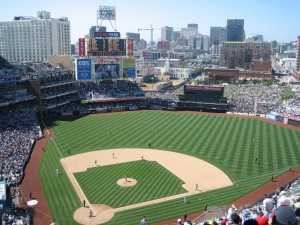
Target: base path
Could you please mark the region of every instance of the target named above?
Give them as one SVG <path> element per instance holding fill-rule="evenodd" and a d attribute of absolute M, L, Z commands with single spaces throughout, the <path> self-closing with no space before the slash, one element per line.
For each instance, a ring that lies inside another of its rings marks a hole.
<path fill-rule="evenodd" d="M 91 208 L 80 208 L 75 212 L 74 217 L 76 221 L 82 224 L 97 224 L 109 221 L 113 216 L 114 212 L 119 212 L 125 210 L 139 207 L 191 195 L 197 193 L 216 189 L 232 185 L 233 184 L 227 175 L 218 168 L 198 158 L 183 154 L 169 151 L 150 149 L 133 149 L 126 148 L 122 149 L 114 149 L 89 152 L 68 157 L 61 159 L 61 162 L 75 189 L 80 199 L 87 199 L 76 180 L 73 173 L 85 171 L 89 168 L 140 160 L 144 160 L 155 161 L 179 178 L 184 181 L 183 188 L 187 189 L 187 193 L 176 195 L 154 200 L 113 209 L 108 206 L 102 205 L 90 205 L 87 200 L 87 204 Z M 89 218 L 89 212 L 90 209 L 96 214 Z M 120 185 L 124 185 L 125 178 L 118 181 Z M 135 182 L 132 178 L 128 178 L 128 183 Z M 186 162 L 184 166 L 181 166 L 182 162 Z"/>

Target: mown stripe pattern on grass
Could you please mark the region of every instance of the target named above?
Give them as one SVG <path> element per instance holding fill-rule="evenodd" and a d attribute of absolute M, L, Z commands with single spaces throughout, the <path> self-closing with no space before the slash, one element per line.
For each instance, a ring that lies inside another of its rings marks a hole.
<path fill-rule="evenodd" d="M 113 165 L 96 167 L 83 172 L 75 173 L 74 175 L 87 197 L 91 204 L 96 204 L 100 202 L 115 208 L 161 198 L 186 192 L 186 190 L 182 188 L 184 182 L 172 174 L 156 162 L 141 160 L 140 161 L 130 162 Z M 131 187 L 123 187 L 118 185 L 117 182 L 120 179 L 124 179 L 125 175 L 129 178 L 133 178 L 137 180 L 137 184 Z"/>
<path fill-rule="evenodd" d="M 206 203 L 210 205 L 223 205 L 231 202 L 270 180 L 271 175 L 276 176 L 289 169 L 300 164 L 300 160 L 298 156 L 300 149 L 300 133 L 292 130 L 254 119 L 205 115 L 184 114 L 148 111 L 142 112 L 100 115 L 95 117 L 84 117 L 73 120 L 57 120 L 52 124 L 52 128 L 55 133 L 55 141 L 63 156 L 68 156 L 69 149 L 73 155 L 89 151 L 117 148 L 148 148 L 148 142 L 151 141 L 152 148 L 178 152 L 201 158 L 215 165 L 224 171 L 234 181 L 234 186 L 227 188 L 196 195 L 189 198 L 190 204 L 183 205 L 180 199 L 117 213 L 109 224 L 136 224 L 145 213 L 152 223 L 164 220 L 188 213 L 192 213 L 201 210 Z M 73 213 L 80 205 L 80 201 L 77 197 L 68 179 L 63 176 L 55 177 L 55 168 L 60 166 L 58 152 L 52 144 L 48 143 L 41 167 L 39 172 L 54 221 L 60 224 L 67 224 Z M 130 195 L 122 204 L 133 202 L 140 196 Z M 64 210 L 58 209 L 58 205 L 64 205 Z M 254 163 L 257 156 L 259 163 Z M 181 162 L 183 166 L 189 162 Z"/>

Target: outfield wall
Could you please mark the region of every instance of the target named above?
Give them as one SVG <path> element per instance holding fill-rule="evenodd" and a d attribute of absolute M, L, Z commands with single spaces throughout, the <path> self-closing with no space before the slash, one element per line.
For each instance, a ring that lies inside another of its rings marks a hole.
<path fill-rule="evenodd" d="M 198 103 L 194 108 L 190 108 L 190 104 L 188 108 L 186 105 L 179 105 L 179 107 L 164 107 L 157 105 L 152 105 L 148 107 L 139 107 L 135 106 L 125 107 L 116 107 L 102 108 L 90 110 L 75 111 L 67 112 L 62 112 L 56 113 L 56 117 L 64 117 L 83 116 L 93 114 L 98 114 L 116 112 L 132 111 L 145 110 L 156 110 L 179 111 L 206 111 L 210 112 L 226 113 L 227 105 L 217 104 L 219 105 L 213 104 L 209 104 L 203 105 Z M 273 113 L 265 115 L 260 115 L 241 113 L 237 113 L 227 112 L 227 114 L 237 115 L 250 116 L 257 116 L 266 118 L 275 121 L 294 126 L 300 127 L 300 119 L 289 116 L 282 114 Z"/>

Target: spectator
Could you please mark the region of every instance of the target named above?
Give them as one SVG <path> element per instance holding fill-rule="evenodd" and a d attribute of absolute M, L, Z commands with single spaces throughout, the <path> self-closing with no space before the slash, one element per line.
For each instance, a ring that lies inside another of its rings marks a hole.
<path fill-rule="evenodd" d="M 265 214 L 261 211 L 260 213 L 259 211 L 259 215 L 256 217 L 256 221 L 257 221 L 259 225 L 268 225 L 269 218 L 267 217 L 269 216 L 263 215 Z"/>
<path fill-rule="evenodd" d="M 265 199 L 263 201 L 263 209 L 265 214 L 269 217 L 270 217 L 270 215 L 274 206 L 273 201 L 268 194 L 264 194 Z"/>
<path fill-rule="evenodd" d="M 294 225 L 298 224 L 298 221 L 297 221 L 294 209 L 290 206 L 281 206 L 277 208 L 274 213 L 276 215 L 273 217 L 272 224 L 275 225 Z"/>
<path fill-rule="evenodd" d="M 233 213 L 232 213 L 230 217 L 232 222 L 232 223 L 237 225 L 241 224 L 242 221 L 239 215 L 235 212 Z"/>
<path fill-rule="evenodd" d="M 279 195 L 279 197 L 277 203 L 277 207 L 284 206 L 293 206 L 293 203 L 290 197 L 287 196 L 287 192 L 285 191 L 281 191 Z"/>
<path fill-rule="evenodd" d="M 231 206 L 228 210 L 227 217 L 227 219 L 231 219 L 231 215 L 236 212 L 237 209 L 235 205 L 234 204 L 232 205 Z"/>

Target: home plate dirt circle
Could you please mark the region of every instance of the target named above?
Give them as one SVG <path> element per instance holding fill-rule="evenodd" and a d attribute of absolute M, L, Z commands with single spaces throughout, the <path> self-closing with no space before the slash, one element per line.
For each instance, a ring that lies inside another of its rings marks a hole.
<path fill-rule="evenodd" d="M 102 204 L 99 204 L 95 205 L 91 205 L 91 207 L 90 208 L 86 207 L 82 207 L 76 210 L 74 214 L 74 218 L 78 223 L 86 225 L 94 225 L 101 224 L 107 222 L 113 218 L 114 214 L 114 212 L 112 208 L 108 206 Z M 90 210 L 92 210 L 92 217 L 90 217 Z"/>
<path fill-rule="evenodd" d="M 128 179 L 123 178 L 121 180 L 120 178 L 117 182 L 117 184 L 123 187 L 129 187 L 134 186 L 137 182 L 135 179 L 131 178 L 126 178 Z"/>

